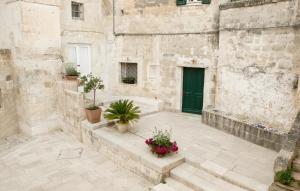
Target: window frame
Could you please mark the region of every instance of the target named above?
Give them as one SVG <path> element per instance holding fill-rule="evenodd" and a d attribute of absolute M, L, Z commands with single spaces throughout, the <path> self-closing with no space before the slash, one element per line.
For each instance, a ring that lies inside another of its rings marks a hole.
<path fill-rule="evenodd" d="M 71 16 L 73 20 L 84 20 L 84 4 L 79 2 L 71 1 Z M 74 10 L 73 7 L 74 6 L 78 6 L 78 10 Z M 74 15 L 78 14 L 78 17 L 73 15 L 76 14 Z"/>
<path fill-rule="evenodd" d="M 137 85 L 139 84 L 138 75 L 139 71 L 138 73 L 138 63 L 136 62 L 120 62 L 120 83 L 122 84 L 133 85 Z M 123 67 L 121 66 L 125 65 L 126 71 L 125 70 L 126 76 L 124 77 L 133 77 L 131 76 L 127 76 L 127 65 L 131 65 L 129 64 L 134 64 L 136 68 L 136 75 L 134 76 L 135 78 L 135 83 L 132 84 L 123 82 L 123 77 L 124 79 L 123 72 Z"/>

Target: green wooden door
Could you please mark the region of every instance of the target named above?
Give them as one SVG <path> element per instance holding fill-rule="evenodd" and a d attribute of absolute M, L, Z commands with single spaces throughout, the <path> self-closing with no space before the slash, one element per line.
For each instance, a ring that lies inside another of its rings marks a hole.
<path fill-rule="evenodd" d="M 203 104 L 203 99 L 204 81 L 204 77 L 205 73 L 204 69 L 200 68 L 184 68 L 183 71 L 183 91 L 182 110 L 183 112 L 199 114 L 202 114 Z"/>

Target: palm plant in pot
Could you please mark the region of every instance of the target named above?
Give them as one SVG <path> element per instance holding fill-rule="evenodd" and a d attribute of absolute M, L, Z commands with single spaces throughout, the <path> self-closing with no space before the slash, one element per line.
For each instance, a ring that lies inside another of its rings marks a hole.
<path fill-rule="evenodd" d="M 128 131 L 130 123 L 133 122 L 137 121 L 140 117 L 140 115 L 141 111 L 140 111 L 139 107 L 134 105 L 133 101 L 127 100 L 119 100 L 119 101 L 111 103 L 109 108 L 105 111 L 104 116 L 106 119 L 111 120 L 117 120 L 116 125 L 119 132 L 124 133 Z"/>
<path fill-rule="evenodd" d="M 85 109 L 87 120 L 91 123 L 95 123 L 100 122 L 101 117 L 101 113 L 102 111 L 100 107 L 96 106 L 96 90 L 99 89 L 104 89 L 104 87 L 103 83 L 101 79 L 90 74 L 89 75 L 85 75 L 80 77 L 80 84 L 83 85 L 85 94 L 90 92 L 93 91 L 93 102 L 92 106 Z"/>
<path fill-rule="evenodd" d="M 80 72 L 78 72 L 73 63 L 67 63 L 65 66 L 65 76 L 64 76 L 66 80 L 77 80 L 80 74 Z"/>

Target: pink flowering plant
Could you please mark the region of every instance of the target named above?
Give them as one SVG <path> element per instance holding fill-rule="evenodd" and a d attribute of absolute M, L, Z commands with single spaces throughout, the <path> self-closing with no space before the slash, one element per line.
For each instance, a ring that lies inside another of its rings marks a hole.
<path fill-rule="evenodd" d="M 146 140 L 145 142 L 150 148 L 153 153 L 157 154 L 158 157 L 162 157 L 170 153 L 177 153 L 179 149 L 176 142 L 171 142 L 171 135 L 170 131 L 164 130 L 166 131 L 161 130 L 157 130 L 155 127 L 155 131 L 153 133 L 153 137 Z"/>

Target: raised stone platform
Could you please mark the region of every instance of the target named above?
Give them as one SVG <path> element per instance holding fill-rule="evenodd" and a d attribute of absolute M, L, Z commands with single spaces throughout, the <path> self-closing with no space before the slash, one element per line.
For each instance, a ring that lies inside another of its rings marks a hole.
<path fill-rule="evenodd" d="M 83 141 L 112 160 L 116 163 L 144 177 L 157 185 L 153 187 L 153 191 L 189 191 L 193 190 L 206 191 L 226 190 L 235 191 L 266 191 L 268 187 L 272 182 L 274 176 L 273 171 L 273 163 L 276 157 L 276 152 L 267 149 L 237 138 L 233 136 L 217 130 L 201 123 L 201 117 L 198 115 L 185 114 L 181 113 L 160 112 L 140 118 L 138 123 L 131 128 L 129 133 L 123 134 L 118 133 L 113 127 L 103 127 L 103 124 L 90 124 L 86 122 L 82 122 L 82 127 Z M 172 140 L 176 140 L 180 148 L 180 155 L 172 155 L 166 158 L 158 158 L 151 153 L 143 141 L 151 135 L 155 127 L 165 130 L 172 130 Z"/>
<path fill-rule="evenodd" d="M 229 116 L 225 116 L 225 115 L 216 111 L 207 110 L 202 112 L 202 122 L 210 126 L 228 133 L 248 141 L 264 147 L 270 149 L 277 151 L 280 151 L 284 141 L 285 135 L 281 133 L 275 131 L 259 125 L 251 124 L 244 122 L 242 122 L 234 118 Z"/>
<path fill-rule="evenodd" d="M 101 128 L 97 128 L 97 125 L 89 125 L 86 123 L 82 123 L 83 138 L 83 142 L 91 146 L 105 155 L 119 165 L 128 169 L 154 183 L 159 183 L 166 177 L 168 177 L 171 170 L 184 162 L 184 158 L 179 154 L 175 155 L 171 155 L 164 158 L 159 158 L 153 155 L 145 145 L 144 138 L 131 133 L 121 134 L 114 129 L 114 127 L 108 128 L 107 127 Z"/>

